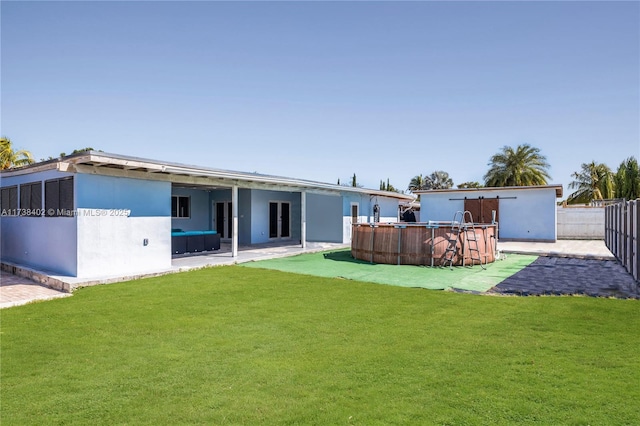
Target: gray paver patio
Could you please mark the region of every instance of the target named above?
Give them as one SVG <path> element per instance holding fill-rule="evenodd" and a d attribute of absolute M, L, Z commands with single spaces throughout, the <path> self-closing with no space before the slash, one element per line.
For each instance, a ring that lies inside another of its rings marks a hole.
<path fill-rule="evenodd" d="M 585 295 L 597 297 L 640 298 L 640 289 L 638 284 L 619 262 L 608 260 L 586 259 L 555 257 L 539 257 L 534 262 L 497 285 L 489 293 L 494 293 L 525 296 L 532 295 Z"/>
<path fill-rule="evenodd" d="M 22 305 L 39 300 L 48 300 L 56 298 L 72 296 L 71 294 L 52 289 L 41 285 L 26 278 L 16 276 L 4 271 L 0 271 L 0 308 Z"/>

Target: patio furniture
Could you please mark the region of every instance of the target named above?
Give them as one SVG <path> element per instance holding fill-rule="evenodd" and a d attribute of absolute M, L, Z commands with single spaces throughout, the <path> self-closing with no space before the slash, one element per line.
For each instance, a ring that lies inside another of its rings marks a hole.
<path fill-rule="evenodd" d="M 220 250 L 220 235 L 215 231 L 183 231 L 180 229 L 172 229 L 171 237 L 172 245 L 172 254 L 195 253 L 207 251 Z"/>

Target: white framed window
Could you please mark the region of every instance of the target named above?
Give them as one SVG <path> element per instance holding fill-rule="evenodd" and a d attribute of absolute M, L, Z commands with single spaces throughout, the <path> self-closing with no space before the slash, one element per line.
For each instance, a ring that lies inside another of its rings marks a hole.
<path fill-rule="evenodd" d="M 171 210 L 172 218 L 190 218 L 190 196 L 172 196 L 172 201 Z"/>

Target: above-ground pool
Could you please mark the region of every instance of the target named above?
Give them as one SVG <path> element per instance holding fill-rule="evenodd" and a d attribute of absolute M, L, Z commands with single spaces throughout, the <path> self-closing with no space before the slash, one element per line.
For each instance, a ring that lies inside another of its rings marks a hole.
<path fill-rule="evenodd" d="M 437 266 L 450 263 L 445 258 L 450 239 L 454 239 L 457 232 L 453 223 L 449 222 L 409 223 L 356 223 L 352 227 L 351 253 L 354 258 L 374 263 Z M 480 259 L 483 264 L 495 262 L 496 234 L 497 224 L 467 224 L 467 230 L 458 233 L 455 251 L 447 257 L 452 259 L 452 265 L 467 265 L 478 264 L 478 255 L 475 251 L 475 244 L 472 240 L 474 232 Z"/>

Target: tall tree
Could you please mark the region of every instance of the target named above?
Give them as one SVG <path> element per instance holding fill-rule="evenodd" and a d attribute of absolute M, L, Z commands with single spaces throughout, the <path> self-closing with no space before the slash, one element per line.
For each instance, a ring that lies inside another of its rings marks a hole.
<path fill-rule="evenodd" d="M 615 183 L 615 198 L 624 198 L 628 200 L 633 200 L 640 197 L 640 171 L 638 163 L 635 157 L 629 157 L 620 164 L 614 177 Z"/>
<path fill-rule="evenodd" d="M 425 189 L 448 189 L 453 186 L 453 182 L 448 173 L 443 171 L 433 171 L 425 180 Z"/>
<path fill-rule="evenodd" d="M 426 181 L 422 174 L 419 175 L 415 176 L 411 179 L 411 180 L 408 186 L 408 190 L 412 192 L 418 190 L 422 190 L 426 189 Z"/>
<path fill-rule="evenodd" d="M 380 182 L 380 190 L 388 191 L 393 192 L 398 192 L 398 191 L 394 186 L 390 184 L 390 182 L 389 178 L 387 178 L 386 183 L 382 179 Z"/>
<path fill-rule="evenodd" d="M 491 167 L 484 177 L 486 187 L 522 186 L 545 185 L 550 177 L 547 170 L 550 167 L 546 160 L 546 157 L 540 154 L 540 150 L 527 144 L 523 144 L 513 148 L 505 145 L 500 152 L 492 156 L 488 164 Z"/>
<path fill-rule="evenodd" d="M 353 187 L 357 187 L 358 186 L 357 181 L 356 175 L 355 172 L 352 178 L 351 186 Z"/>
<path fill-rule="evenodd" d="M 10 139 L 6 137 L 2 137 L 0 140 L 0 169 L 5 170 L 14 167 L 18 167 L 34 163 L 33 155 L 29 151 L 23 150 L 14 150 Z"/>
<path fill-rule="evenodd" d="M 613 198 L 614 194 L 614 180 L 612 172 L 605 164 L 593 161 L 590 163 L 582 163 L 580 172 L 575 172 L 571 175 L 574 180 L 569 185 L 569 189 L 577 189 L 570 195 L 567 200 L 568 204 L 583 203 L 588 203 L 594 200 L 599 200 Z"/>

